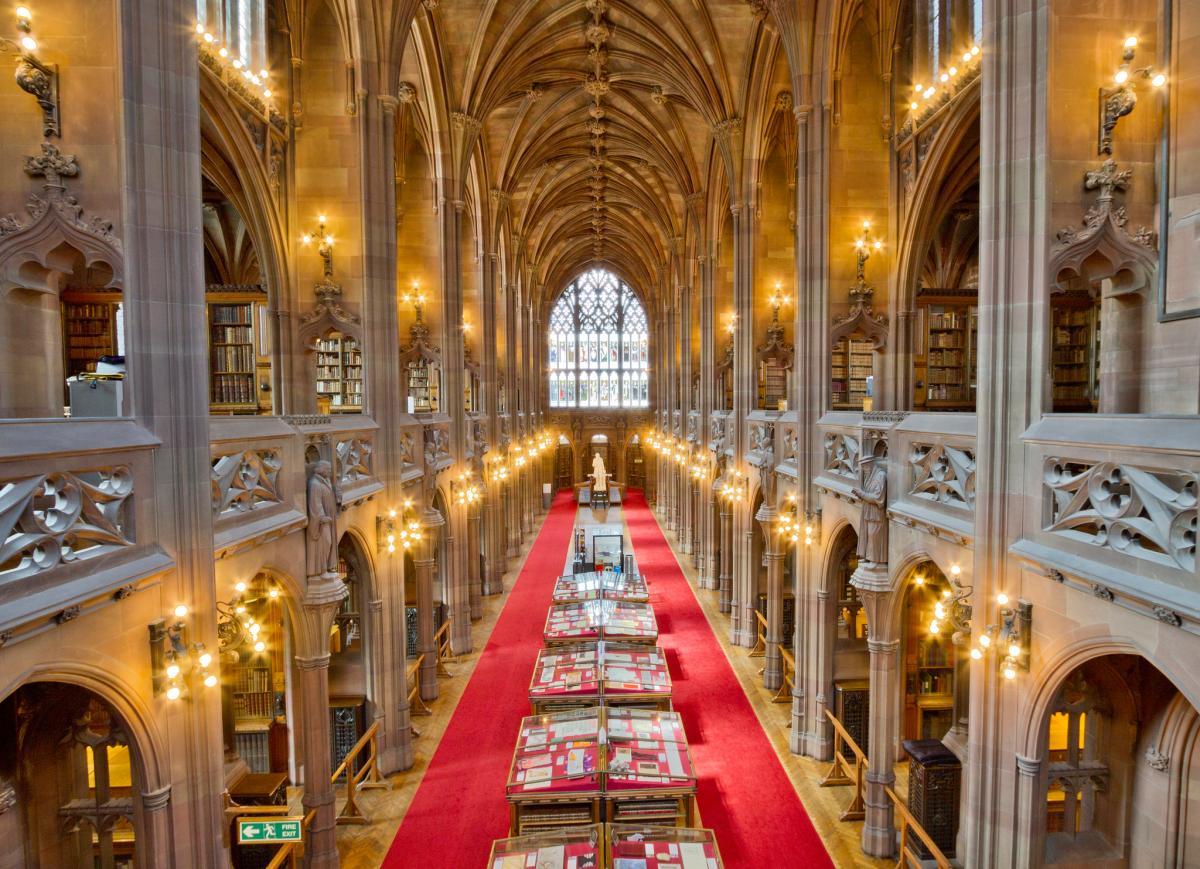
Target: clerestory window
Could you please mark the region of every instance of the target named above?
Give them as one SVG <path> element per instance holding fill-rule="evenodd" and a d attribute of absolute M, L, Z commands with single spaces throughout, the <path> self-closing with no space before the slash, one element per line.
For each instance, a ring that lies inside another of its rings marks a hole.
<path fill-rule="evenodd" d="M 648 406 L 648 328 L 644 307 L 630 287 L 607 270 L 593 269 L 579 276 L 562 292 L 551 313 L 548 332 L 549 394 L 551 407 L 618 407 L 639 408 Z"/>

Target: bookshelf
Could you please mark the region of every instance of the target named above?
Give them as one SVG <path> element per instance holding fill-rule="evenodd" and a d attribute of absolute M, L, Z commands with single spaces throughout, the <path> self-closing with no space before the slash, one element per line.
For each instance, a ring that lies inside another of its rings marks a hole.
<path fill-rule="evenodd" d="M 94 371 L 100 356 L 116 354 L 118 350 L 117 329 L 117 319 L 121 297 L 121 293 L 90 293 L 68 292 L 63 294 L 62 311 L 64 362 L 64 373 L 66 377 Z"/>
<path fill-rule="evenodd" d="M 329 411 L 335 413 L 360 413 L 362 409 L 363 383 L 362 351 L 358 339 L 334 330 L 317 341 L 317 389 L 319 404 L 327 404 Z"/>
<path fill-rule="evenodd" d="M 235 668 L 232 696 L 234 722 L 235 748 L 239 756 L 245 761 L 251 772 L 260 773 L 271 771 L 270 744 L 270 729 L 274 716 L 273 675 L 264 657 L 252 655 L 247 647 L 240 652 L 242 658 Z"/>
<path fill-rule="evenodd" d="M 918 378 L 925 383 L 917 398 L 919 403 L 931 410 L 974 411 L 976 398 L 977 357 L 977 312 L 973 290 L 970 297 L 945 298 L 931 297 L 922 300 L 920 311 L 924 342 L 922 359 L 917 360 Z"/>
<path fill-rule="evenodd" d="M 407 365 L 407 383 L 408 411 L 413 413 L 428 412 L 437 412 L 440 407 L 440 371 L 436 365 L 422 358 L 418 358 Z"/>
<path fill-rule="evenodd" d="M 831 354 L 832 408 L 840 410 L 863 410 L 866 397 L 867 378 L 873 375 L 874 345 L 873 340 L 861 336 L 849 335 L 837 338 Z"/>
<path fill-rule="evenodd" d="M 758 406 L 763 409 L 774 410 L 778 409 L 780 401 L 787 398 L 787 380 L 788 370 L 783 361 L 775 358 L 759 360 L 757 381 L 758 389 Z"/>
<path fill-rule="evenodd" d="M 933 607 L 944 586 L 935 581 L 911 592 L 906 615 L 905 668 L 905 739 L 941 739 L 953 726 L 955 684 L 956 652 L 951 638 L 944 632 L 936 636 L 929 634 L 927 627 L 933 615 Z"/>
<path fill-rule="evenodd" d="M 1093 411 L 1097 410 L 1099 383 L 1099 304 L 1087 292 L 1055 294 L 1051 300 L 1052 399 L 1054 412 L 1070 412 Z"/>
<path fill-rule="evenodd" d="M 268 354 L 259 348 L 264 342 L 266 294 L 258 286 L 230 287 L 215 285 L 207 293 L 207 307 L 210 379 L 210 412 L 214 414 L 252 414 L 270 411 L 269 397 L 264 388 L 269 386 L 270 367 Z"/>

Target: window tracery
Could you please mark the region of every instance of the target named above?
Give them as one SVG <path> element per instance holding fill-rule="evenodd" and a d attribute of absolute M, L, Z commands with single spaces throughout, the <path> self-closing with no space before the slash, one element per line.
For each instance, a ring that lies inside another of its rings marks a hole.
<path fill-rule="evenodd" d="M 548 347 L 550 407 L 648 407 L 648 326 L 644 308 L 630 287 L 610 272 L 594 268 L 580 276 L 565 289 L 554 306 L 549 321 Z"/>

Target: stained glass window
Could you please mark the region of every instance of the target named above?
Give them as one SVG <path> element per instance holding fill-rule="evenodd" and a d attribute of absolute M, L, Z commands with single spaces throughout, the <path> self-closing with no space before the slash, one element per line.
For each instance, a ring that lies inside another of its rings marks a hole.
<path fill-rule="evenodd" d="M 581 275 L 562 292 L 552 311 L 548 328 L 549 394 L 551 407 L 648 407 L 648 327 L 644 308 L 634 292 L 614 275 L 606 270 L 594 269 Z"/>

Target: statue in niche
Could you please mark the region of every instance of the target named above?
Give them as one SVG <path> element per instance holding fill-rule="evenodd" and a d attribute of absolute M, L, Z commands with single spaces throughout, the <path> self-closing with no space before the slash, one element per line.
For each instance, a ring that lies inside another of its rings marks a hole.
<path fill-rule="evenodd" d="M 886 465 L 879 456 L 867 455 L 860 460 L 864 482 L 861 488 L 856 487 L 851 491 L 861 502 L 861 517 L 857 553 L 860 561 L 875 564 L 886 564 L 888 556 L 888 530 L 886 510 L 887 472 Z"/>
<path fill-rule="evenodd" d="M 602 491 L 607 492 L 607 487 L 608 477 L 602 456 L 597 452 L 593 458 L 593 489 L 596 491 Z"/>
<path fill-rule="evenodd" d="M 312 464 L 307 489 L 308 532 L 307 561 L 307 576 L 320 576 L 326 574 L 336 574 L 338 566 L 336 520 L 337 507 L 335 493 L 330 479 L 331 463 L 325 460 L 320 460 Z"/>

